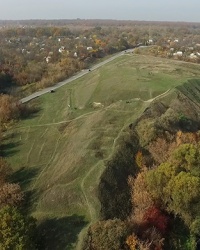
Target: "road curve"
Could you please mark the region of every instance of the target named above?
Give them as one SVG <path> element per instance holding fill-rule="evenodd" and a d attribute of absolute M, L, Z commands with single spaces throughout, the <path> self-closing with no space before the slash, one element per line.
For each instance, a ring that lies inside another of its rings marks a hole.
<path fill-rule="evenodd" d="M 56 84 L 51 87 L 46 88 L 36 92 L 28 96 L 21 99 L 20 101 L 21 103 L 25 103 L 42 95 L 48 93 L 52 90 L 55 90 L 66 84 L 67 84 L 89 73 L 90 71 L 87 69 L 85 69 L 71 77 Z M 91 70 L 93 70 L 97 69 L 102 66 L 123 55 L 126 53 L 129 53 L 134 51 L 134 49 L 130 49 L 123 51 L 116 54 L 108 59 L 104 60 L 104 61 L 97 64 L 92 67 L 91 66 Z"/>

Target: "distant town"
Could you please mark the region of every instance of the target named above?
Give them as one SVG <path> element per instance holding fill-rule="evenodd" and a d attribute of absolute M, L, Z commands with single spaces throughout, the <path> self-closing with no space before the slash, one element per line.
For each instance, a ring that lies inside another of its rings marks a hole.
<path fill-rule="evenodd" d="M 76 72 L 89 67 L 90 64 L 108 55 L 121 51 L 143 45 L 152 47 L 148 50 L 152 55 L 198 63 L 200 62 L 200 37 L 199 33 L 200 27 L 199 23 L 180 23 L 158 22 L 123 21 L 107 20 L 55 20 L 50 21 L 46 20 L 14 21 L 0 21 L 0 43 L 1 47 L 0 52 L 0 88 L 4 89 L 10 84 L 20 86 L 32 84 L 31 88 L 39 88 L 49 86 L 72 75 Z"/>

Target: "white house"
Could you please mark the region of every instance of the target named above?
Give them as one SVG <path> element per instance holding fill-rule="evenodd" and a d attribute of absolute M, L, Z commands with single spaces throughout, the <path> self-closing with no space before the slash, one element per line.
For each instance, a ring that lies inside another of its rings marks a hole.
<path fill-rule="evenodd" d="M 58 51 L 60 52 L 58 53 L 63 53 L 65 49 L 65 47 L 63 46 L 61 46 Z"/>
<path fill-rule="evenodd" d="M 104 106 L 102 103 L 98 102 L 93 102 L 92 104 L 93 108 L 103 108 Z"/>
<path fill-rule="evenodd" d="M 149 45 L 152 45 L 153 43 L 153 39 L 149 39 L 148 42 Z"/>
<path fill-rule="evenodd" d="M 183 52 L 182 51 L 178 51 L 174 53 L 173 52 L 173 56 L 183 57 L 181 56 L 183 56 Z"/>
<path fill-rule="evenodd" d="M 198 58 L 197 55 L 196 55 L 193 53 L 191 53 L 189 57 L 192 59 L 197 59 Z"/>
<path fill-rule="evenodd" d="M 46 57 L 45 58 L 46 62 L 49 63 L 49 62 L 51 58 L 52 57 L 48 56 Z"/>

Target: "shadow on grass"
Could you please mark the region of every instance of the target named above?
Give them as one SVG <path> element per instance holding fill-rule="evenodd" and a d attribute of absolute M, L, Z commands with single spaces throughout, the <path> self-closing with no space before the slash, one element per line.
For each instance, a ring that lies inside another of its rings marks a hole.
<path fill-rule="evenodd" d="M 66 217 L 60 218 L 48 219 L 39 224 L 37 228 L 37 242 L 38 246 L 37 246 L 39 250 L 65 250 L 72 249 L 77 240 L 78 235 L 84 226 L 86 226 L 87 222 L 85 221 L 83 216 L 74 215 Z"/>
<path fill-rule="evenodd" d="M 38 175 L 39 169 L 37 168 L 22 168 L 20 169 L 14 173 L 13 173 L 11 177 L 11 181 L 15 183 L 19 183 L 23 190 L 27 189 L 27 188 L 33 179 Z"/>
<path fill-rule="evenodd" d="M 10 131 L 8 132 L 7 130 L 6 137 L 5 135 L 2 139 L 2 142 L 5 142 L 10 141 L 18 137 L 19 135 L 19 133 L 15 131 Z"/>
<path fill-rule="evenodd" d="M 24 190 L 28 190 L 31 183 L 34 178 L 38 175 L 39 169 L 37 168 L 22 168 L 12 174 L 10 178 L 10 181 L 14 183 L 19 183 L 19 184 L 23 191 Z M 22 205 L 24 212 L 28 214 L 31 213 L 32 210 L 34 206 L 34 204 L 37 204 L 38 194 L 39 193 L 35 190 L 31 190 L 27 191 L 24 191 L 24 201 Z"/>
<path fill-rule="evenodd" d="M 34 118 L 38 116 L 41 110 L 41 106 L 40 108 L 39 105 L 37 103 L 33 102 L 32 103 L 28 103 L 21 106 L 20 113 L 20 115 L 21 119 L 25 120 L 26 119 L 30 119 Z"/>
<path fill-rule="evenodd" d="M 18 142 L 9 142 L 7 143 L 2 143 L 0 147 L 0 156 L 3 157 L 8 157 L 13 155 L 19 151 L 16 148 L 21 144 Z"/>

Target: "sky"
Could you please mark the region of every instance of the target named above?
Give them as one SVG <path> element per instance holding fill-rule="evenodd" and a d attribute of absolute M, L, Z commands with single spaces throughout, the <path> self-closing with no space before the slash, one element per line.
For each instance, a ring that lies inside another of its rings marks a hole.
<path fill-rule="evenodd" d="M 78 18 L 83 19 L 105 19 L 128 20 L 162 21 L 175 21 L 196 22 L 200 22 L 200 0 L 136 0 L 71 0 L 0 0 L 0 20 L 12 20 L 35 19 L 74 19 Z"/>

